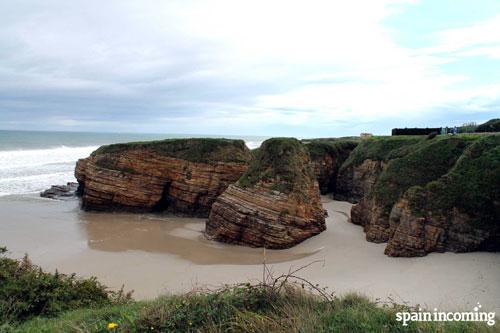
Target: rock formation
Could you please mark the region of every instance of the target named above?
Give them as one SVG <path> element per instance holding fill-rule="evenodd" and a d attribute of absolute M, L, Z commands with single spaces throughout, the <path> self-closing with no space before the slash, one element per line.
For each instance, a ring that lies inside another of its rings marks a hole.
<path fill-rule="evenodd" d="M 237 180 L 247 170 L 251 155 L 242 140 L 211 139 L 171 139 L 167 140 L 139 143 L 117 144 L 101 147 L 89 157 L 78 161 L 75 172 L 82 196 L 82 208 L 89 210 L 120 210 L 143 211 L 164 210 L 196 216 L 207 216 L 213 202 L 229 185 Z"/>
<path fill-rule="evenodd" d="M 431 252 L 453 251 L 458 252 L 499 248 L 498 233 L 499 228 L 498 187 L 500 174 L 499 135 L 485 137 L 440 137 L 425 139 L 402 148 L 398 148 L 388 155 L 384 166 L 370 189 L 351 211 L 351 222 L 363 226 L 368 241 L 379 243 L 388 242 L 385 253 L 391 256 L 421 256 Z M 466 198 L 467 191 L 476 192 L 475 197 Z M 463 209 L 471 205 L 477 205 L 477 210 Z M 467 177 L 463 176 L 462 170 L 467 170 Z M 359 165 L 374 162 L 366 160 Z M 497 184 L 488 190 L 488 184 Z"/>
<path fill-rule="evenodd" d="M 416 186 L 407 191 L 393 208 L 390 217 L 391 231 L 391 237 L 385 251 L 389 256 L 421 256 L 433 251 L 440 252 L 446 251 L 465 252 L 480 250 L 500 251 L 500 135 L 491 135 L 477 140 L 467 148 L 454 167 L 444 176 L 423 186 Z"/>
<path fill-rule="evenodd" d="M 69 182 L 65 185 L 54 185 L 50 188 L 46 190 L 41 192 L 40 195 L 42 197 L 53 199 L 63 200 L 72 198 L 76 197 L 76 192 L 78 188 L 78 183 L 70 182 Z"/>
<path fill-rule="evenodd" d="M 310 155 L 311 160 L 313 164 L 315 174 L 319 184 L 321 194 L 331 193 L 336 191 L 337 175 L 341 166 L 355 147 L 357 146 L 358 142 L 352 139 L 315 139 L 313 140 L 304 140 L 305 145 Z"/>
<path fill-rule="evenodd" d="M 260 148 L 251 153 L 241 140 L 209 139 L 186 139 L 110 145 L 101 147 L 89 157 L 78 161 L 75 172 L 84 210 L 168 211 L 196 216 L 209 217 L 206 226 L 206 236 L 219 241 L 268 248 L 288 248 L 325 230 L 325 213 L 320 202 L 320 185 L 322 193 L 334 192 L 335 198 L 357 203 L 352 207 L 351 222 L 363 226 L 368 242 L 388 242 L 385 253 L 390 256 L 423 256 L 430 252 L 455 251 L 500 250 L 500 134 L 460 136 L 408 136 L 367 138 L 359 143 L 325 139 L 309 140 L 302 143 L 295 139 L 276 138 L 265 141 Z M 40 195 L 49 197 L 72 196 L 71 186 L 51 188 Z"/>
<path fill-rule="evenodd" d="M 367 159 L 357 166 L 352 165 L 348 167 L 342 168 L 338 176 L 337 185 L 337 189 L 334 195 L 335 199 L 339 200 L 348 201 L 352 203 L 358 203 L 364 196 L 370 192 L 378 177 L 383 170 L 386 164 L 384 161 Z"/>
<path fill-rule="evenodd" d="M 326 229 L 325 222 L 325 212 L 322 207 L 318 187 L 308 153 L 304 146 L 296 139 L 275 138 L 267 140 L 263 143 L 249 169 L 239 180 L 236 184 L 231 185 L 214 203 L 206 226 L 206 234 L 209 238 L 219 241 L 261 247 L 281 249 L 290 247 Z"/>
<path fill-rule="evenodd" d="M 370 192 L 373 186 L 384 169 L 388 161 L 394 158 L 404 155 L 407 147 L 413 145 L 421 139 L 413 137 L 380 137 L 364 139 L 352 152 L 339 170 L 336 190 L 334 196 L 337 200 L 342 200 L 357 203 L 366 195 Z"/>
<path fill-rule="evenodd" d="M 378 178 L 372 189 L 351 212 L 351 221 L 364 227 L 367 241 L 379 243 L 388 241 L 392 233 L 389 217 L 392 208 L 397 201 L 404 193 L 409 188 L 416 185 L 424 185 L 444 175 L 454 164 L 468 144 L 467 140 L 452 137 L 423 141 L 415 144 L 410 152 L 401 157 L 392 159 Z"/>

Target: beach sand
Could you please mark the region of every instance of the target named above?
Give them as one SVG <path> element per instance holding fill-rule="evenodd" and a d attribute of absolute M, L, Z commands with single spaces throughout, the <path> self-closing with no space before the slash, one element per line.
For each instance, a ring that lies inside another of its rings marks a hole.
<path fill-rule="evenodd" d="M 203 236 L 204 219 L 184 218 L 150 214 L 96 213 L 83 212 L 79 209 L 77 200 L 59 201 L 24 196 L 20 197 L 0 197 L 0 245 L 8 246 L 9 256 L 18 258 L 28 253 L 33 262 L 47 270 L 96 277 L 111 288 L 119 288 L 124 284 L 127 291 L 133 289 L 135 299 L 153 298 L 161 294 L 182 292 L 197 288 L 215 288 L 227 283 L 258 281 L 262 278 L 263 250 L 222 244 L 206 240 Z M 348 222 L 351 204 L 323 198 L 324 206 L 328 211 L 327 230 L 289 250 L 266 250 L 266 262 L 276 275 L 318 261 L 300 272 L 299 275 L 340 295 L 353 290 L 376 299 L 445 310 L 471 310 L 479 301 L 485 310 L 500 313 L 500 253 L 434 253 L 422 258 L 390 258 L 383 254 L 385 245 L 366 242 L 362 228 Z"/>

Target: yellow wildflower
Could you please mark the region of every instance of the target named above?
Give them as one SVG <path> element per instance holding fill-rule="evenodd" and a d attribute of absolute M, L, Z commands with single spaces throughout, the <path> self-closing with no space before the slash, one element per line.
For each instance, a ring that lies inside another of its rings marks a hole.
<path fill-rule="evenodd" d="M 109 322 L 107 326 L 108 330 L 113 330 L 117 328 L 118 326 L 118 324 L 113 322 L 110 323 Z"/>

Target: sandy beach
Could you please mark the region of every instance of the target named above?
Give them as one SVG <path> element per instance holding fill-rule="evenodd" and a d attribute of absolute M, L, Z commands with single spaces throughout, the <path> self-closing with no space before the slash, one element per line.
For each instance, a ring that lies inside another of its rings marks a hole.
<path fill-rule="evenodd" d="M 153 298 L 161 294 L 182 292 L 200 287 L 214 288 L 226 283 L 257 281 L 262 277 L 263 250 L 210 242 L 203 237 L 204 219 L 186 218 L 148 214 L 139 215 L 118 213 L 91 213 L 80 211 L 77 200 L 57 201 L 30 196 L 7 196 L 0 198 L 1 221 L 0 226 L 0 244 L 8 247 L 11 257 L 21 257 L 27 252 L 33 262 L 50 271 L 57 269 L 61 272 L 96 277 L 111 288 L 119 288 L 124 284 L 126 290 L 134 290 L 134 297 L 138 299 Z M 266 261 L 277 275 L 316 261 L 321 261 L 301 271 L 300 275 L 339 294 L 356 291 L 377 299 L 446 310 L 469 310 L 479 302 L 486 309 L 500 313 L 500 253 L 434 253 L 422 258 L 390 258 L 383 254 L 384 245 L 366 242 L 361 228 L 348 222 L 351 204 L 323 197 L 323 204 L 328 211 L 327 230 L 289 250 L 266 250 Z"/>

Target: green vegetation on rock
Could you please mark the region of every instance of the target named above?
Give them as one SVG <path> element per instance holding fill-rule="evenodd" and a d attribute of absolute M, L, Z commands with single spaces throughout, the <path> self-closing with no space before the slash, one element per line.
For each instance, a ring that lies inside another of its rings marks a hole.
<path fill-rule="evenodd" d="M 146 149 L 165 156 L 182 159 L 193 162 L 204 163 L 227 162 L 246 163 L 250 161 L 251 155 L 243 140 L 220 139 L 214 138 L 192 138 L 188 139 L 169 139 L 156 141 L 121 143 L 102 146 L 92 153 L 92 157 L 105 154 L 119 154 L 131 150 Z"/>
<path fill-rule="evenodd" d="M 404 192 L 411 187 L 417 185 L 424 185 L 440 177 L 445 174 L 451 169 L 467 147 L 481 136 L 475 135 L 463 135 L 461 136 L 446 136 L 438 137 L 428 140 L 422 140 L 412 145 L 404 146 L 389 153 L 388 156 L 394 156 L 403 155 L 399 158 L 393 157 L 388 164 L 386 169 L 381 173 L 369 196 L 374 197 L 379 205 L 389 212 L 393 205 Z"/>
<path fill-rule="evenodd" d="M 475 131 L 478 132 L 500 132 L 500 118 L 495 118 L 497 119 L 492 119 L 478 126 L 477 127 Z"/>
<path fill-rule="evenodd" d="M 252 187 L 259 183 L 263 185 L 268 183 L 272 184 L 270 189 L 285 193 L 290 193 L 296 191 L 300 191 L 314 176 L 312 168 L 309 162 L 309 155 L 303 144 L 298 140 L 294 138 L 274 138 L 266 140 L 262 143 L 261 147 L 257 150 L 248 170 L 242 176 L 238 182 L 239 186 L 244 187 Z"/>
<path fill-rule="evenodd" d="M 302 141 L 309 152 L 314 168 L 319 185 L 321 194 L 335 192 L 337 188 L 337 177 L 340 167 L 349 156 L 352 151 L 359 143 L 359 138 L 356 140 L 350 138 L 344 139 L 317 139 Z"/>
<path fill-rule="evenodd" d="M 424 215 L 430 212 L 446 216 L 450 215 L 453 208 L 457 208 L 460 212 L 468 215 L 476 227 L 485 228 L 491 231 L 500 231 L 500 134 L 494 135 L 482 136 L 469 145 L 457 162 L 446 175 L 425 185 L 412 188 L 406 194 L 412 211 L 418 215 Z"/>
<path fill-rule="evenodd" d="M 321 159 L 327 154 L 338 157 L 339 160 L 344 161 L 348 157 L 350 153 L 358 144 L 360 140 L 348 139 L 314 139 L 312 140 L 303 140 L 312 160 Z"/>
<path fill-rule="evenodd" d="M 373 137 L 368 139 L 362 140 L 352 152 L 348 158 L 341 167 L 341 169 L 358 166 L 363 163 L 363 161 L 368 159 L 372 160 L 387 161 L 393 158 L 402 156 L 407 152 L 405 148 L 413 145 L 423 140 L 422 136 L 382 136 L 380 137 Z"/>

